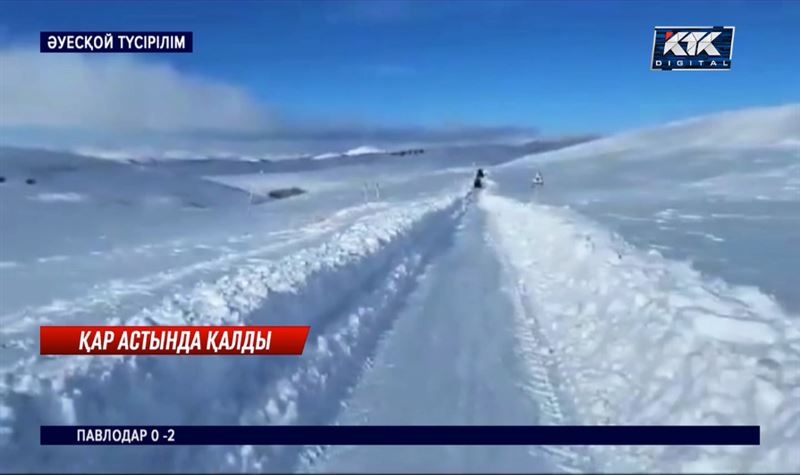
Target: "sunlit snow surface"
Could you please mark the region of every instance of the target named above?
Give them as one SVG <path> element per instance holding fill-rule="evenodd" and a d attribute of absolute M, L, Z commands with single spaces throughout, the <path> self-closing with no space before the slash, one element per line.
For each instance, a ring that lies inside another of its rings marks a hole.
<path fill-rule="evenodd" d="M 761 424 L 761 448 L 618 448 L 599 450 L 605 470 L 800 471 L 800 303 L 797 291 L 800 249 L 800 106 L 790 106 L 719 115 L 618 136 L 516 161 L 493 171 L 497 196 L 487 196 L 482 204 L 499 239 L 498 253 L 510 261 L 531 316 L 523 325 L 535 328 L 552 348 L 580 421 L 598 424 Z M 544 174 L 545 186 L 534 188 L 530 181 L 536 170 Z"/>
<path fill-rule="evenodd" d="M 494 166 L 511 158 L 512 149 L 480 147 L 404 157 L 371 155 L 277 164 L 184 161 L 178 164 L 110 162 L 66 154 L 0 149 L 0 226 L 0 470 L 60 472 L 125 471 L 494 471 L 800 471 L 800 301 L 796 291 L 800 249 L 800 109 L 797 105 L 720 114 L 611 137 Z M 494 423 L 571 424 L 760 424 L 761 447 L 472 448 L 430 447 L 423 450 L 313 447 L 41 447 L 38 442 L 39 424 L 471 424 Z M 280 323 L 311 324 L 312 330 L 301 358 L 203 357 L 38 357 L 38 324 L 199 324 Z M 476 166 L 488 166 L 489 189 L 467 195 Z M 297 186 L 308 193 L 285 200 L 268 200 L 269 190 Z M 531 179 L 540 170 L 546 185 L 533 189 Z"/>

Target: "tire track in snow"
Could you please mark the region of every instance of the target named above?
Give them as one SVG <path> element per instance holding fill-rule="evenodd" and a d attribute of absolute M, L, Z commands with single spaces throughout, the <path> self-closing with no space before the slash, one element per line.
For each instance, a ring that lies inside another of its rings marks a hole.
<path fill-rule="evenodd" d="M 488 241 L 503 269 L 504 277 L 508 282 L 507 291 L 514 307 L 515 331 L 518 343 L 515 349 L 520 359 L 525 362 L 529 377 L 527 381 L 521 382 L 522 386 L 541 409 L 541 425 L 564 425 L 577 424 L 569 398 L 564 396 L 559 376 L 560 372 L 558 361 L 551 346 L 541 332 L 534 312 L 528 303 L 529 295 L 524 281 L 518 275 L 514 266 L 510 264 L 506 255 L 499 247 L 497 241 L 490 235 Z M 568 446 L 544 445 L 530 449 L 533 453 L 542 451 L 551 459 L 557 468 L 568 473 L 583 473 L 590 472 L 594 464 L 589 454 L 585 449 Z"/>
<path fill-rule="evenodd" d="M 372 356 L 381 339 L 390 329 L 428 263 L 446 247 L 466 209 L 464 203 L 460 201 L 443 212 L 427 217 L 413 234 L 413 251 L 403 252 L 400 260 L 391 259 L 386 267 L 377 269 L 359 286 L 351 292 L 342 295 L 323 325 L 313 326 L 306 351 L 312 356 L 305 364 L 294 369 L 273 384 L 280 389 L 278 397 L 270 398 L 266 405 L 250 412 L 245 416 L 248 424 L 286 423 L 308 425 L 329 424 L 346 405 L 346 401 L 361 376 L 372 365 Z M 227 458 L 233 460 L 239 455 L 238 463 L 250 470 L 295 470 L 298 465 L 311 463 L 326 451 L 326 446 L 299 447 L 245 448 L 246 455 L 229 453 Z M 276 393 L 269 387 L 265 393 Z"/>
<path fill-rule="evenodd" d="M 504 271 L 486 241 L 485 216 L 474 206 L 460 223 L 452 245 L 427 268 L 419 285 L 409 297 L 395 324 L 376 352 L 374 367 L 360 378 L 344 409 L 336 418 L 335 423 L 347 425 L 381 425 L 412 424 L 460 425 L 539 424 L 542 410 L 520 385 L 526 378 L 524 363 L 515 351 L 514 308 L 505 285 L 501 286 Z M 452 472 L 483 472 L 518 473 L 559 471 L 551 455 L 522 446 L 338 446 L 315 454 L 299 468 L 313 473 Z"/>

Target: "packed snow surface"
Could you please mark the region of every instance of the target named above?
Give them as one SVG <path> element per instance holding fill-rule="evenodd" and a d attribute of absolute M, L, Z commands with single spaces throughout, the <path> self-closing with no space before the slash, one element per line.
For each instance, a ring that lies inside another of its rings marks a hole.
<path fill-rule="evenodd" d="M 800 106 L 791 104 L 694 118 L 535 154 L 510 146 L 455 147 L 402 158 L 378 153 L 273 162 L 233 160 L 113 161 L 63 153 L 0 148 L 0 329 L 0 471 L 35 472 L 379 472 L 383 471 L 626 472 L 800 472 L 800 301 L 796 290 L 800 248 Z M 760 424 L 760 447 L 260 447 L 256 446 L 98 447 L 40 446 L 39 426 L 46 424 Z M 39 357 L 39 324 L 248 324 L 309 324 L 311 331 L 303 356 Z M 283 200 L 269 200 L 269 191 L 294 186 L 309 192 Z M 476 192 L 469 189 L 476 167 L 488 170 L 487 188 Z M 531 185 L 535 172 L 542 172 L 544 186 Z"/>

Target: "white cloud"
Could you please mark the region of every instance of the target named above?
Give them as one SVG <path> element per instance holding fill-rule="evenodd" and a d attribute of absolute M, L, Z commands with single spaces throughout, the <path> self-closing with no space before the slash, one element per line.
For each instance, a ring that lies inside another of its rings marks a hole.
<path fill-rule="evenodd" d="M 407 126 L 389 126 L 348 120 L 345 113 L 321 119 L 280 117 L 241 87 L 205 77 L 180 71 L 163 60 L 133 55 L 43 54 L 29 48 L 0 48 L 0 145 L 73 150 L 117 160 L 141 157 L 180 158 L 221 155 L 261 157 L 265 154 L 316 154 L 333 150 L 345 150 L 367 143 L 387 149 L 409 146 L 517 141 L 538 135 L 533 128 L 477 125 Z M 396 74 L 413 71 L 394 65 L 378 74 Z"/>
<path fill-rule="evenodd" d="M 79 128 L 124 131 L 162 131 L 167 133 L 200 130 L 227 132 L 252 132 L 270 126 L 269 116 L 261 104 L 241 88 L 183 73 L 166 64 L 142 60 L 128 55 L 110 55 L 44 54 L 28 49 L 0 49 L 0 126 Z"/>

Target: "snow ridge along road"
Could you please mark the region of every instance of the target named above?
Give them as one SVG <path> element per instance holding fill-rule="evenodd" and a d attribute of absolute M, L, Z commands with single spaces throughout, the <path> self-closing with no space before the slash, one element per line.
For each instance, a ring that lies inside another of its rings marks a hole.
<path fill-rule="evenodd" d="M 496 237 L 496 250 L 507 264 L 507 273 L 517 279 L 521 297 L 531 311 L 518 321 L 520 334 L 542 335 L 531 343 L 520 340 L 530 354 L 551 353 L 560 372 L 559 391 L 573 400 L 574 421 L 585 424 L 753 424 L 761 425 L 761 447 L 594 447 L 594 457 L 603 471 L 799 471 L 797 449 L 800 445 L 800 320 L 787 316 L 774 300 L 752 287 L 733 286 L 703 276 L 687 264 L 666 260 L 657 251 L 640 251 L 608 231 L 567 209 L 520 202 L 486 193 L 479 204 L 487 212 L 491 234 Z"/>
<path fill-rule="evenodd" d="M 247 264 L 209 284 L 200 283 L 188 293 L 178 294 L 121 322 L 128 324 L 278 324 L 303 322 L 312 326 L 303 358 L 176 357 L 105 357 L 33 358 L 5 375 L 0 385 L 0 457 L 2 470 L 65 471 L 111 471 L 124 459 L 126 470 L 151 472 L 207 470 L 214 467 L 222 471 L 290 470 L 296 464 L 299 447 L 105 447 L 101 448 L 38 446 L 39 424 L 326 424 L 368 361 L 381 334 L 391 326 L 398 305 L 402 303 L 428 260 L 446 247 L 467 206 L 462 195 L 447 195 L 390 208 L 361 218 L 320 245 L 306 248 L 276 260 Z"/>
<path fill-rule="evenodd" d="M 99 318 L 105 320 L 98 323 L 113 323 L 128 316 L 144 306 L 142 301 L 160 296 L 190 291 L 193 283 L 229 273 L 244 262 L 250 264 L 267 261 L 321 241 L 360 218 L 384 210 L 390 206 L 386 203 L 376 202 L 345 208 L 328 217 L 298 228 L 270 232 L 257 238 L 266 244 L 247 247 L 247 241 L 254 241 L 255 237 L 251 235 L 228 237 L 225 243 L 194 245 L 217 257 L 209 259 L 204 255 L 202 259 L 183 266 L 172 266 L 160 271 L 126 279 L 117 278 L 96 284 L 87 292 L 73 298 L 57 298 L 44 305 L 26 307 L 0 316 L 0 336 L 4 347 L 26 348 L 36 344 L 31 334 L 37 325 L 52 324 L 66 325 L 73 324 L 90 324 Z M 148 244 L 106 253 L 97 253 L 100 259 L 113 259 L 115 264 L 121 267 L 129 260 L 142 260 L 142 250 L 166 252 L 174 249 L 183 252 L 191 251 L 180 247 L 176 242 Z M 80 255 L 69 257 L 65 255 L 59 266 L 77 265 L 69 260 L 79 261 L 98 257 Z M 245 242 L 243 250 L 233 250 L 230 245 Z"/>

